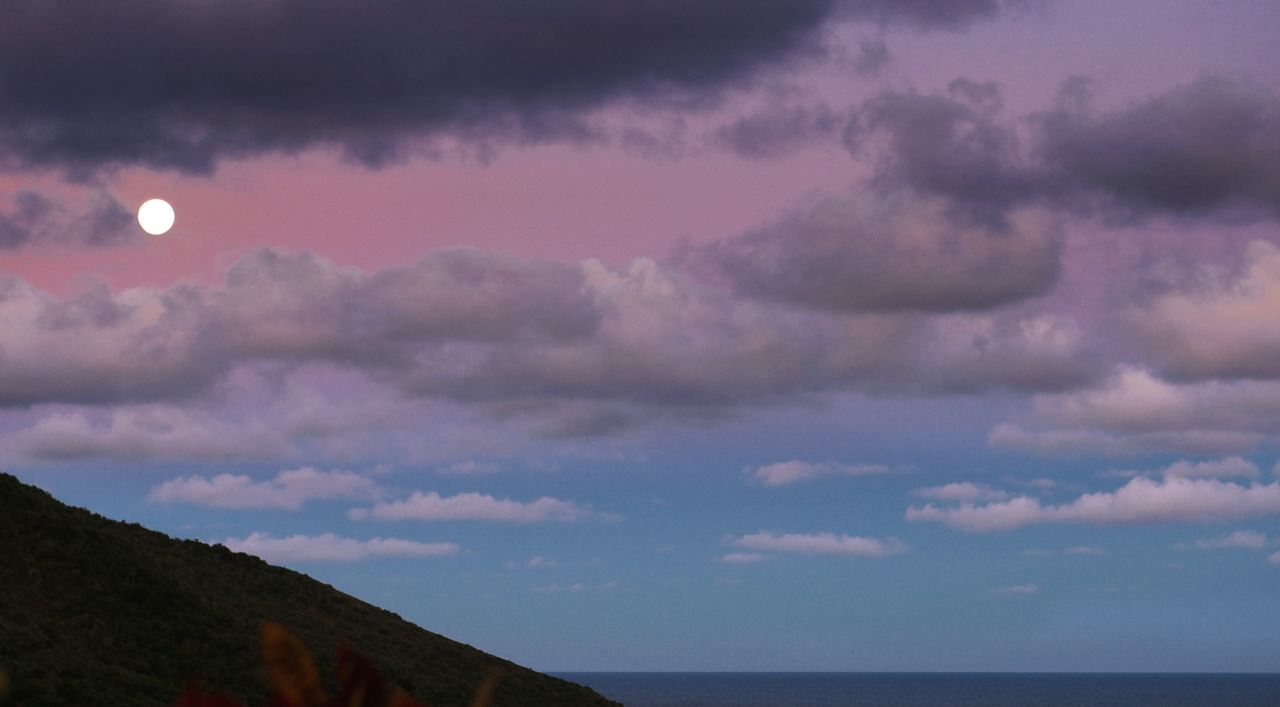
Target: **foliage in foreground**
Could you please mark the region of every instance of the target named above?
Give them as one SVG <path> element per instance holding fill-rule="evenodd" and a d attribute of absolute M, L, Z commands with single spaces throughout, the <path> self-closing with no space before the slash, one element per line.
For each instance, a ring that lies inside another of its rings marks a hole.
<path fill-rule="evenodd" d="M 0 671 L 6 671 L 10 694 L 0 704 L 39 707 L 172 707 L 176 692 L 190 677 L 250 707 L 263 707 L 268 683 L 258 648 L 264 619 L 287 625 L 320 656 L 338 656 L 342 639 L 376 666 L 385 680 L 435 707 L 468 707 L 476 689 L 496 667 L 505 673 L 493 693 L 492 707 L 599 707 L 616 704 L 585 687 L 539 673 L 420 628 L 390 612 L 356 599 L 309 577 L 218 545 L 176 540 L 134 524 L 121 523 L 60 503 L 40 490 L 0 472 Z M 325 684 L 339 684 L 339 677 L 327 661 L 316 668 Z"/>
<path fill-rule="evenodd" d="M 389 691 L 375 667 L 345 643 L 340 646 L 335 671 L 338 682 L 338 691 L 333 697 L 327 696 L 319 673 L 305 645 L 294 635 L 278 624 L 265 622 L 262 629 L 262 645 L 263 661 L 270 679 L 271 686 L 268 704 L 272 707 L 430 707 L 413 699 L 402 690 Z M 244 707 L 240 703 L 218 692 L 205 692 L 197 682 L 188 682 L 175 707 Z M 502 671 L 495 668 L 480 686 L 471 702 L 471 707 L 489 707 Z"/>

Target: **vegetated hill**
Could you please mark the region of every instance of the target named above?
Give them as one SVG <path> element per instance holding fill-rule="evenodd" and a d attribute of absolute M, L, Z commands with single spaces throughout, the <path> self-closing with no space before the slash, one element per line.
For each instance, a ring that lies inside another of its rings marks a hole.
<path fill-rule="evenodd" d="M 110 520 L 85 510 L 64 505 L 44 492 L 0 472 L 0 671 L 7 672 L 12 686 L 8 704 L 131 707 L 172 705 L 188 678 L 254 705 L 263 704 L 267 689 L 258 643 L 263 620 L 279 622 L 297 634 L 312 651 L 327 683 L 333 687 L 332 662 L 343 640 L 373 663 L 388 681 L 436 707 L 467 705 L 475 689 L 495 666 L 506 670 L 493 704 L 509 707 L 617 705 L 587 688 L 530 670 L 426 630 L 306 576 L 220 546 L 174 539 L 138 525 Z"/>

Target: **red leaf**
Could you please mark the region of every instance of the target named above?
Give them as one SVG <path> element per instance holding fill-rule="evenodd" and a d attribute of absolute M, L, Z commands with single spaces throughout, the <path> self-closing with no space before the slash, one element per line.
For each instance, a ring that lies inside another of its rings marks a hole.
<path fill-rule="evenodd" d="M 379 673 L 370 662 L 343 643 L 340 647 L 336 665 L 336 672 L 339 685 L 338 696 L 329 704 L 333 707 L 386 707 L 388 700 L 387 690 Z"/>
<path fill-rule="evenodd" d="M 186 684 L 174 707 L 243 707 L 243 705 L 220 693 L 214 692 L 204 692 L 196 682 L 192 681 Z"/>

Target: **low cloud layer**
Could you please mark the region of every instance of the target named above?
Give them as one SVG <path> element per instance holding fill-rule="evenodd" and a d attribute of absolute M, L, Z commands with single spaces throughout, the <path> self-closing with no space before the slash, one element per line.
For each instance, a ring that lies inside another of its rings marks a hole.
<path fill-rule="evenodd" d="M 1032 525 L 1058 523 L 1105 525 L 1149 523 L 1194 523 L 1217 522 L 1280 514 L 1280 483 L 1243 485 L 1210 479 L 1191 479 L 1176 477 L 1159 480 L 1138 477 L 1113 492 L 1089 493 L 1062 505 L 1044 505 L 1039 499 L 1025 496 L 985 504 L 963 503 L 953 506 L 939 506 L 931 503 L 921 507 L 911 506 L 906 513 L 907 521 L 938 522 L 969 532 L 1005 531 Z"/>
<path fill-rule="evenodd" d="M 749 550 L 817 555 L 835 555 L 861 557 L 884 557 L 907 552 L 908 548 L 902 541 L 892 538 L 882 540 L 877 538 L 821 533 L 812 534 L 778 533 L 763 531 L 731 539 L 732 545 Z"/>
<path fill-rule="evenodd" d="M 657 419 L 720 420 L 741 408 L 783 403 L 838 391 L 971 392 L 991 389 L 1058 390 L 1085 382 L 1092 375 L 1084 345 L 1068 319 L 1000 317 L 932 321 L 915 314 L 834 314 L 745 299 L 645 258 L 617 270 L 594 261 L 570 264 L 463 249 L 431 251 L 416 264 L 363 273 L 305 252 L 257 251 L 234 263 L 221 286 L 182 284 L 163 289 L 137 288 L 115 293 L 99 286 L 59 299 L 14 278 L 0 280 L 0 323 L 6 331 L 5 366 L 0 367 L 0 407 L 47 405 L 111 406 L 110 415 L 95 416 L 73 407 L 5 441 L 37 457 L 115 455 L 161 459 L 180 447 L 205 458 L 246 454 L 244 443 L 224 451 L 212 429 L 228 424 L 192 408 L 190 402 L 208 400 L 236 372 L 264 365 L 282 372 L 318 365 L 357 375 L 406 402 L 431 398 L 471 406 L 497 418 L 528 417 L 543 435 L 597 436 Z M 313 404 L 307 420 L 283 420 L 301 434 L 346 425 Z M 257 452 L 278 453 L 282 443 L 274 430 L 254 432 Z"/>
<path fill-rule="evenodd" d="M 221 543 L 235 551 L 255 555 L 269 562 L 289 563 L 294 562 L 349 562 L 382 557 L 417 558 L 435 558 L 456 555 L 460 548 L 455 543 L 428 543 L 392 538 L 375 538 L 368 540 L 360 540 L 343 537 L 330 533 L 313 536 L 299 534 L 285 537 L 276 537 L 266 533 L 255 532 L 244 538 L 228 538 Z"/>

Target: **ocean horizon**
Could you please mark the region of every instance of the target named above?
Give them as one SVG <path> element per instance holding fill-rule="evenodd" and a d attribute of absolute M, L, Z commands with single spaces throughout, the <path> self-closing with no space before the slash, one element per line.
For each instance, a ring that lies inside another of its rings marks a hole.
<path fill-rule="evenodd" d="M 629 707 L 1030 707 L 1269 707 L 1280 704 L 1280 673 L 992 673 L 866 672 L 555 672 L 557 676 L 591 687 L 605 696 Z"/>

